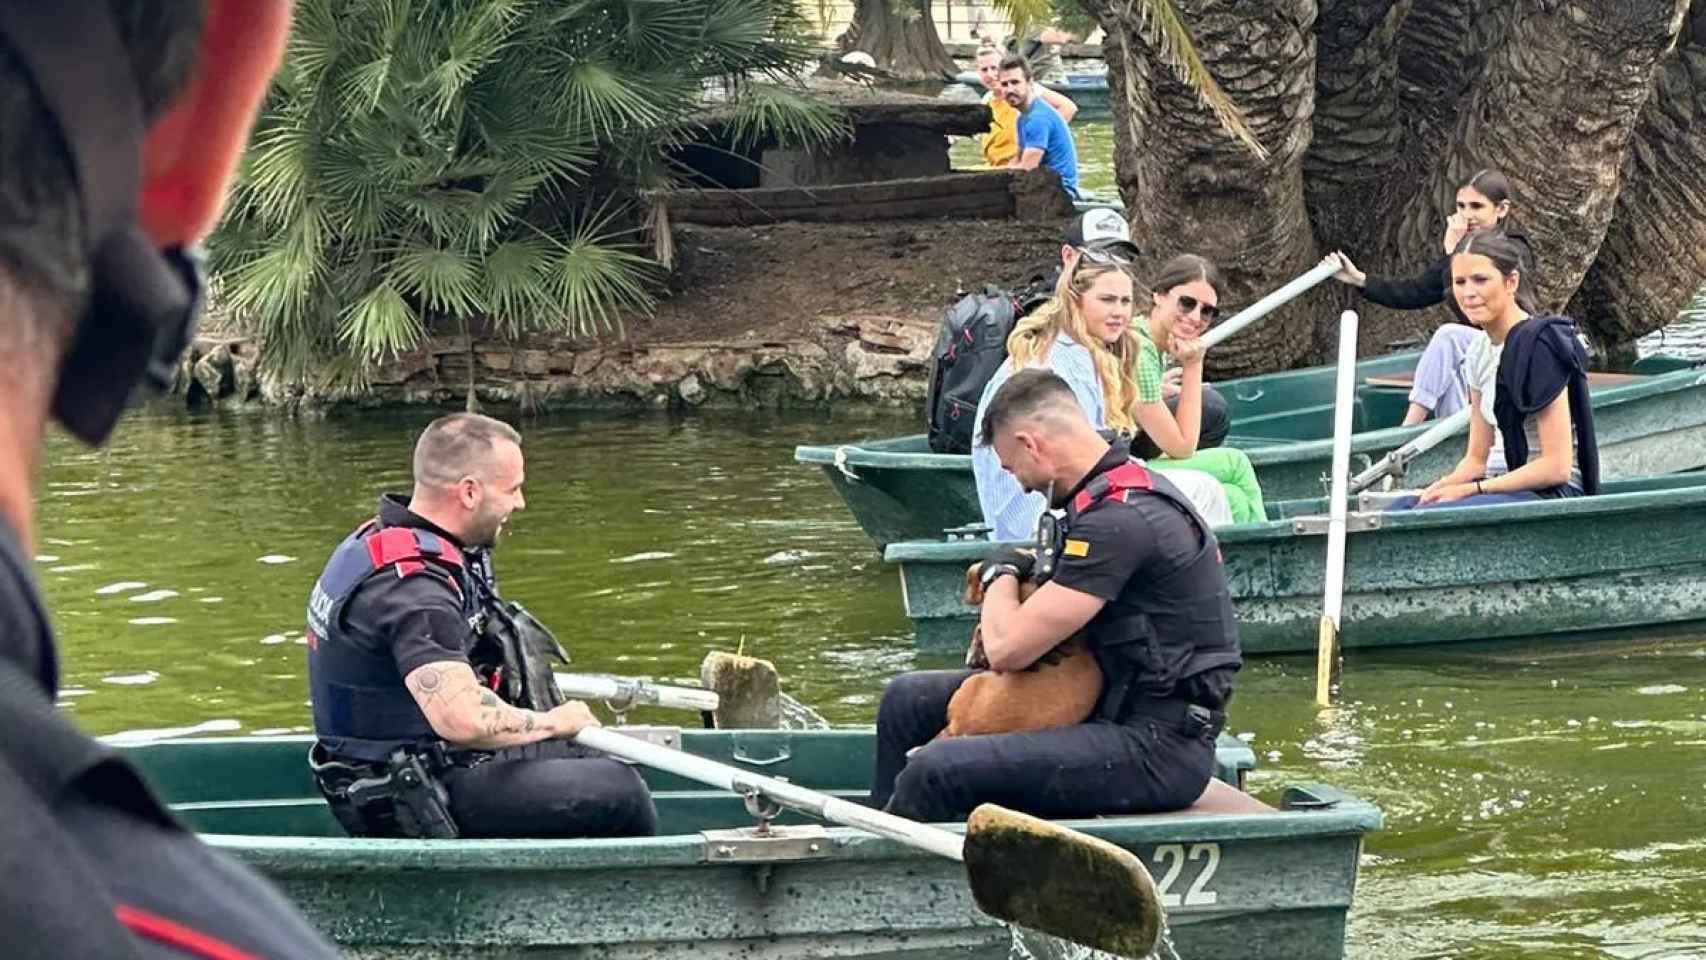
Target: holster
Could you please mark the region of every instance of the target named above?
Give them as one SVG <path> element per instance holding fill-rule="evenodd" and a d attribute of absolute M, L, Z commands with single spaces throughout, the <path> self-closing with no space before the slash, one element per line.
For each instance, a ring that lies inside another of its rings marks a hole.
<path fill-rule="evenodd" d="M 310 751 L 309 764 L 320 791 L 336 819 L 351 836 L 456 839 L 460 834 L 449 808 L 448 793 L 436 774 L 449 762 L 440 751 L 418 752 L 399 747 L 383 765 L 332 760 L 317 743 Z"/>

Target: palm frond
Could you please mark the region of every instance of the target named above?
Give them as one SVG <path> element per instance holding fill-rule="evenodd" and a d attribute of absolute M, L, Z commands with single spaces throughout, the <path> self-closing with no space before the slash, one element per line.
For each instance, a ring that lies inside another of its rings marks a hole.
<path fill-rule="evenodd" d="M 1135 16 L 1140 19 L 1145 39 L 1171 69 L 1177 79 L 1195 93 L 1202 104 L 1213 112 L 1221 126 L 1259 159 L 1266 159 L 1270 152 L 1257 139 L 1239 107 L 1221 87 L 1203 62 L 1183 16 L 1171 0 L 1127 0 L 1125 15 L 1129 19 Z M 1119 40 L 1127 64 L 1132 62 L 1128 38 L 1122 30 Z M 1135 99 L 1136 92 L 1130 67 L 1125 71 L 1128 99 Z"/>
<path fill-rule="evenodd" d="M 771 137 L 788 144 L 824 144 L 850 139 L 853 132 L 851 121 L 845 112 L 793 89 L 775 84 L 749 83 L 744 85 L 736 100 L 730 129 L 737 145 L 750 145 Z"/>
<path fill-rule="evenodd" d="M 338 332 L 338 339 L 348 348 L 369 362 L 380 361 L 409 349 L 421 339 L 426 331 L 420 318 L 408 301 L 393 284 L 387 281 L 379 283 L 345 310 Z"/>

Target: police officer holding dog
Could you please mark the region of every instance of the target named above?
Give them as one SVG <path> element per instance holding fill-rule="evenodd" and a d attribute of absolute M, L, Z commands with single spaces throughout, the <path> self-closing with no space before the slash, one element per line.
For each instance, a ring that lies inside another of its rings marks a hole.
<path fill-rule="evenodd" d="M 439 418 L 425 429 L 414 448 L 412 496 L 382 496 L 376 515 L 337 546 L 310 595 L 308 607 L 309 683 L 317 742 L 309 759 L 320 787 L 341 823 L 353 835 L 445 838 L 634 836 L 655 834 L 657 818 L 647 787 L 634 768 L 566 742 L 597 720 L 581 701 L 565 701 L 553 684 L 552 665 L 567 661 L 553 636 L 519 606 L 496 592 L 489 553 L 511 512 L 524 507 L 522 437 L 505 422 L 466 412 Z"/>
<path fill-rule="evenodd" d="M 879 707 L 873 802 L 894 813 L 925 821 L 962 819 L 984 801 L 1053 818 L 1174 810 L 1188 806 L 1202 794 L 1213 772 L 1216 741 L 1241 659 L 1234 615 L 1217 541 L 1183 495 L 1161 475 L 1147 470 L 1122 443 L 1110 444 L 1089 424 L 1066 382 L 1050 370 L 1033 368 L 1016 373 L 990 400 L 980 434 L 1028 491 L 1048 492 L 1053 510 L 1045 515 L 1036 553 L 1000 547 L 981 566 L 985 592 L 980 621 L 983 650 L 992 670 L 1023 671 L 1082 629 L 1103 675 L 1103 690 L 1086 723 L 1031 732 L 934 739 L 945 726 L 948 703 L 968 671 L 927 671 L 904 674 L 888 684 Z M 1043 585 L 1021 604 L 1018 581 L 1035 577 Z"/>

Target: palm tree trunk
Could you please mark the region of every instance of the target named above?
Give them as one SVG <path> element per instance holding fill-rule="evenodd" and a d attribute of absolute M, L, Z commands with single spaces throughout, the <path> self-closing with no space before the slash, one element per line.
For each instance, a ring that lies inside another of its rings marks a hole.
<path fill-rule="evenodd" d="M 1623 187 L 1603 243 L 1566 312 L 1583 325 L 1610 357 L 1629 356 L 1635 339 L 1669 324 L 1697 292 L 1706 273 L 1706 0 L 1695 0 L 1678 46 L 1666 59 L 1635 129 L 1622 173 Z"/>
<path fill-rule="evenodd" d="M 1231 288 L 1222 301 L 1233 305 L 1247 303 L 1310 267 L 1319 257 L 1304 201 L 1303 158 L 1310 144 L 1315 95 L 1315 0 L 1174 0 L 1207 67 L 1237 104 L 1269 156 L 1261 160 L 1232 138 L 1146 42 L 1141 7 L 1133 0 L 1083 0 L 1108 33 L 1103 47 L 1109 68 L 1110 103 L 1116 127 L 1116 177 L 1139 244 L 1148 254 L 1151 271 L 1171 255 L 1187 252 L 1205 254 L 1224 268 Z M 1212 375 L 1223 376 L 1293 365 L 1307 357 L 1313 345 L 1311 302 L 1324 297 L 1306 297 L 1217 349 L 1208 358 Z"/>
<path fill-rule="evenodd" d="M 1401 122 L 1398 46 L 1414 0 L 1323 0 L 1315 31 L 1317 45 L 1316 96 L 1312 143 L 1304 157 L 1305 201 L 1319 246 L 1324 250 L 1358 247 L 1398 208 L 1398 195 L 1391 188 L 1392 170 L 1401 162 L 1405 130 Z M 1329 354 L 1336 335 L 1336 311 L 1326 310 L 1315 317 L 1316 354 Z M 1337 290 L 1345 306 L 1355 302 L 1350 290 Z M 1373 305 L 1356 303 L 1356 308 L 1367 318 Z M 1364 328 L 1372 332 L 1377 327 L 1364 319 Z"/>
<path fill-rule="evenodd" d="M 1511 180 L 1540 262 L 1538 293 L 1543 306 L 1561 307 L 1587 272 L 1606 232 L 1621 185 L 1620 166 L 1659 64 L 1677 37 L 1689 0 L 1578 0 L 1569 4 L 1497 3 L 1482 18 L 1492 36 L 1500 38 L 1459 115 L 1449 148 L 1402 217 L 1400 235 L 1420 221 L 1437 222 L 1453 189 L 1482 167 L 1499 167 Z"/>
<path fill-rule="evenodd" d="M 877 66 L 891 71 L 904 79 L 940 79 L 957 71 L 957 67 L 940 40 L 932 15 L 930 0 L 858 0 L 849 32 L 852 42 L 849 49 L 869 53 Z"/>

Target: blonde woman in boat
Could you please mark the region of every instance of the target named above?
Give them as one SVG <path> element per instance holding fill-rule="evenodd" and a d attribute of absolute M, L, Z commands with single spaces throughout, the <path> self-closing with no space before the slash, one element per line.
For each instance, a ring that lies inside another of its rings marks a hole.
<path fill-rule="evenodd" d="M 1121 373 L 1135 362 L 1138 346 L 1131 333 L 1135 283 L 1126 269 L 1126 258 L 1092 245 L 1070 255 L 1050 301 L 1019 321 L 1007 341 L 1008 358 L 982 392 L 975 422 L 981 427 L 983 414 L 997 390 L 1017 371 L 1031 367 L 1050 368 L 1067 382 L 1092 425 L 1128 436 L 1133 430 L 1131 380 Z M 1038 518 L 1048 506 L 1044 492 L 1026 492 L 1015 477 L 1002 468 L 993 450 L 974 435 L 972 462 L 983 519 L 997 540 L 1029 540 L 1034 536 Z M 1222 484 L 1198 470 L 1167 468 L 1168 478 L 1186 495 L 1210 525 L 1224 525 L 1234 521 Z"/>
<path fill-rule="evenodd" d="M 1203 349 L 1199 338 L 1219 315 L 1218 301 L 1224 284 L 1216 266 L 1205 258 L 1185 253 L 1164 263 L 1151 289 L 1149 311 L 1123 332 L 1105 331 L 1105 336 L 1130 336 L 1132 346 L 1120 348 L 1126 358 L 1120 368 L 1122 400 L 1130 411 L 1129 419 L 1138 432 L 1132 443 L 1133 453 L 1162 471 L 1183 468 L 1206 472 L 1224 486 L 1235 522 L 1261 522 L 1267 519 L 1261 490 L 1248 457 L 1241 451 L 1223 446 L 1200 451 L 1203 404 Z M 1181 367 L 1176 410 L 1165 403 L 1164 358 L 1169 357 Z"/>

